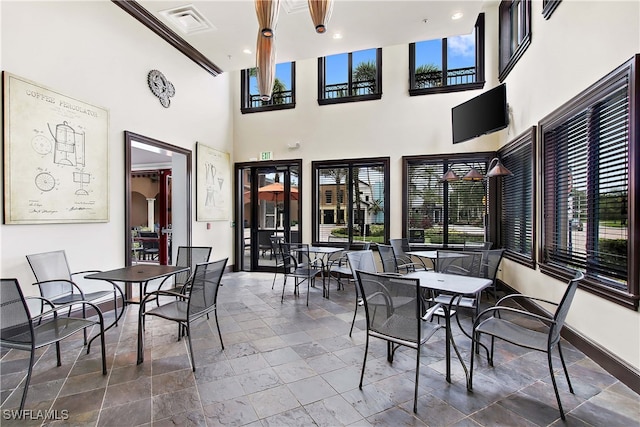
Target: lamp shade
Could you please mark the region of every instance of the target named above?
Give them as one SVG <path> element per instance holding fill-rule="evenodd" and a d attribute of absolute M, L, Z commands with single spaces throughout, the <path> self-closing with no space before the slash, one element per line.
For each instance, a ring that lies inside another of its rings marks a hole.
<path fill-rule="evenodd" d="M 478 170 L 472 167 L 467 174 L 462 177 L 462 180 L 469 181 L 479 181 L 485 178 L 484 177 L 484 176 L 477 171 Z"/>
<path fill-rule="evenodd" d="M 267 101 L 271 99 L 275 78 L 276 53 L 275 52 L 275 37 L 264 37 L 259 30 L 257 40 L 256 57 L 257 79 L 259 93 L 262 101 Z"/>
<path fill-rule="evenodd" d="M 514 174 L 506 168 L 500 161 L 496 156 L 490 163 L 489 167 L 489 171 L 486 176 L 488 177 L 507 176 Z M 495 166 L 494 164 L 495 161 Z"/>
<path fill-rule="evenodd" d="M 445 173 L 441 179 L 440 181 L 443 182 L 450 182 L 459 180 L 460 178 L 450 167 Z"/>
<path fill-rule="evenodd" d="M 311 17 L 317 33 L 322 34 L 326 32 L 326 26 L 330 18 L 332 12 L 333 6 L 333 0 L 308 0 L 308 5 Z"/>
<path fill-rule="evenodd" d="M 268 38 L 273 37 L 278 20 L 279 10 L 279 4 L 280 0 L 255 0 L 255 6 L 259 27 L 260 34 L 264 37 Z"/>

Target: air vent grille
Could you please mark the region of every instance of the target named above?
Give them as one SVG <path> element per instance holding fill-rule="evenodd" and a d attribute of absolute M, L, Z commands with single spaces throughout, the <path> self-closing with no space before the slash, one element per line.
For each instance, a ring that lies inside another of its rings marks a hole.
<path fill-rule="evenodd" d="M 188 35 L 215 30 L 215 27 L 192 5 L 188 5 L 162 11 L 159 12 L 171 25 L 182 33 Z"/>

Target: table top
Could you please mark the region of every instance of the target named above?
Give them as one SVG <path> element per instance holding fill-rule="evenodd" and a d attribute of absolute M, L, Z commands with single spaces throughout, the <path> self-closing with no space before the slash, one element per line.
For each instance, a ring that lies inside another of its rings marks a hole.
<path fill-rule="evenodd" d="M 468 256 L 462 253 L 454 252 L 448 252 L 450 251 L 444 252 L 440 251 L 440 255 L 438 250 L 428 250 L 426 251 L 410 251 L 406 254 L 432 259 L 437 259 L 438 257 L 443 258 L 460 258 Z"/>
<path fill-rule="evenodd" d="M 131 266 L 90 274 L 84 277 L 87 279 L 106 280 L 122 282 L 143 282 L 163 277 L 190 270 L 190 267 L 182 267 L 168 265 L 148 264 L 137 264 Z"/>
<path fill-rule="evenodd" d="M 438 273 L 430 271 L 415 271 L 402 276 L 409 278 L 418 278 L 420 281 L 420 286 L 426 288 L 458 294 L 476 294 L 492 284 L 492 280 L 490 279 L 466 276 L 442 273 Z"/>
<path fill-rule="evenodd" d="M 328 254 L 345 250 L 345 248 L 341 247 L 319 246 L 309 246 L 309 252 L 311 253 Z"/>

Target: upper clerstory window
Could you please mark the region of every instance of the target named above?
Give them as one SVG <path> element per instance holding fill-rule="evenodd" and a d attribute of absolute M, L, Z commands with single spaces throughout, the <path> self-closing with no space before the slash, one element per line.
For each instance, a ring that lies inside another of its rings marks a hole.
<path fill-rule="evenodd" d="M 285 63 L 276 64 L 276 72 L 272 96 L 269 101 L 261 101 L 258 89 L 256 68 L 241 70 L 241 113 L 248 113 L 284 109 L 295 108 L 295 62 L 287 62 Z"/>
<path fill-rule="evenodd" d="M 480 14 L 471 33 L 440 39 L 436 39 L 417 42 L 409 45 L 410 82 L 409 95 L 419 95 L 458 91 L 483 88 L 484 84 L 484 14 Z"/>
<path fill-rule="evenodd" d="M 377 48 L 339 54 L 318 58 L 318 102 L 321 105 L 378 99 L 382 98 L 382 48 Z"/>
<path fill-rule="evenodd" d="M 503 81 L 531 43 L 531 0 L 504 0 L 500 3 L 499 10 L 499 81 Z"/>

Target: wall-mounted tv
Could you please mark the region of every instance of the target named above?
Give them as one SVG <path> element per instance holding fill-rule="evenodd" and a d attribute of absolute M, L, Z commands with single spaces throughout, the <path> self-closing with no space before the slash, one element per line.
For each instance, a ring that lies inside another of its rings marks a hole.
<path fill-rule="evenodd" d="M 506 128 L 508 125 L 508 108 L 506 100 L 506 88 L 504 83 L 477 96 L 459 105 L 452 108 L 452 125 L 453 143 L 459 143 L 470 139 Z"/>

